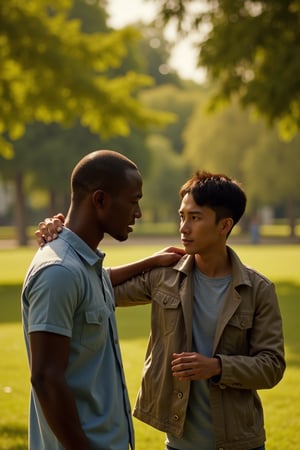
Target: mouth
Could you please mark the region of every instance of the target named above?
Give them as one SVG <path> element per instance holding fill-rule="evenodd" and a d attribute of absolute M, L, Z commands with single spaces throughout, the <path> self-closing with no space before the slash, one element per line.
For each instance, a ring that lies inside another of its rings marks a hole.
<path fill-rule="evenodd" d="M 133 228 L 132 227 L 134 224 L 131 224 L 132 226 L 128 226 L 127 231 L 128 229 L 128 233 L 129 233 L 133 232 Z"/>
<path fill-rule="evenodd" d="M 192 240 L 184 239 L 186 238 L 181 238 L 181 241 L 184 246 L 187 246 L 192 243 Z"/>

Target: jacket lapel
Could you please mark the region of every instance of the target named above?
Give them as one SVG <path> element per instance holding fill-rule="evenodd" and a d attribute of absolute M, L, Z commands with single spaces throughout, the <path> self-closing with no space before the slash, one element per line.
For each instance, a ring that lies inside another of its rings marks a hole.
<path fill-rule="evenodd" d="M 194 256 L 184 256 L 174 267 L 174 269 L 179 270 L 181 278 L 179 294 L 180 296 L 183 314 L 184 320 L 186 337 L 187 341 L 187 346 L 186 351 L 192 351 L 192 325 L 193 303 L 193 278 Z"/>

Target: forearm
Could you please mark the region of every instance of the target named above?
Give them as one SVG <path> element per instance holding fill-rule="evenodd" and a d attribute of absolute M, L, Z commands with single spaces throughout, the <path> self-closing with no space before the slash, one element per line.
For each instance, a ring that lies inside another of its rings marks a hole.
<path fill-rule="evenodd" d="M 266 351 L 253 356 L 233 355 L 227 355 L 217 354 L 221 361 L 222 369 L 221 377 L 219 381 L 220 383 L 229 387 L 237 387 L 241 389 L 269 389 L 275 386 L 282 378 L 285 368 L 285 362 L 283 358 Z"/>
<path fill-rule="evenodd" d="M 143 272 L 149 271 L 151 269 L 155 267 L 165 267 L 173 265 L 179 261 L 181 257 L 185 254 L 183 250 L 176 247 L 168 247 L 150 256 L 132 263 L 112 268 L 110 268 L 110 276 L 113 287 L 114 286 L 118 285 Z"/>
<path fill-rule="evenodd" d="M 109 272 L 111 280 L 113 286 L 120 284 L 137 275 L 141 273 L 149 270 L 154 267 L 158 265 L 157 261 L 157 256 L 153 255 L 135 262 L 124 265 L 111 268 Z"/>
<path fill-rule="evenodd" d="M 45 417 L 50 427 L 57 438 L 62 444 L 66 450 L 91 450 L 89 442 L 82 428 L 75 401 L 73 395 L 66 382 L 57 378 L 45 381 L 33 382 L 33 386 L 43 411 Z"/>

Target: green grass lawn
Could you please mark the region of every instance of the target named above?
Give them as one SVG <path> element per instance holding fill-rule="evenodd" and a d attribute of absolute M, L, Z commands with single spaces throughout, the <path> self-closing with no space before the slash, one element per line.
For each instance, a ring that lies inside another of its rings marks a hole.
<path fill-rule="evenodd" d="M 244 261 L 261 271 L 275 281 L 283 315 L 286 347 L 287 370 L 283 380 L 274 389 L 259 392 L 264 404 L 266 428 L 268 437 L 267 450 L 287 450 L 299 448 L 300 434 L 300 393 L 297 382 L 300 378 L 300 338 L 299 327 L 300 305 L 300 246 L 257 246 L 234 246 Z M 0 337 L 1 341 L 0 362 L 0 450 L 27 450 L 27 417 L 29 382 L 29 375 L 20 320 L 20 296 L 21 284 L 28 265 L 34 253 L 35 248 L 0 250 Z M 117 315 L 124 365 L 130 397 L 133 405 L 138 390 L 149 329 L 149 306 L 140 306 L 133 308 L 122 308 L 117 311 Z M 106 254 L 106 266 L 132 261 L 158 250 L 161 246 L 146 245 L 142 246 L 133 245 L 129 242 L 103 247 Z M 134 419 L 137 450 L 163 450 L 164 434 Z"/>

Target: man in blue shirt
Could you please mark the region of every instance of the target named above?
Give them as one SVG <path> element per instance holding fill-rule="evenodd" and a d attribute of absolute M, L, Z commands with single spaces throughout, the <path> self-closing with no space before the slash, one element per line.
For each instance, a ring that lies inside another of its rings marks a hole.
<path fill-rule="evenodd" d="M 38 250 L 29 268 L 22 291 L 22 310 L 24 333 L 30 368 L 32 385 L 30 403 L 29 432 L 29 450 L 101 450 L 127 450 L 134 447 L 134 440 L 131 414 L 122 365 L 115 319 L 113 292 L 110 280 L 102 266 L 104 254 L 96 249 L 106 232 L 119 241 L 126 240 L 136 219 L 141 217 L 139 202 L 142 196 L 142 179 L 136 165 L 122 154 L 108 150 L 99 150 L 84 157 L 73 170 L 71 181 L 71 201 L 61 238 L 46 245 Z"/>

